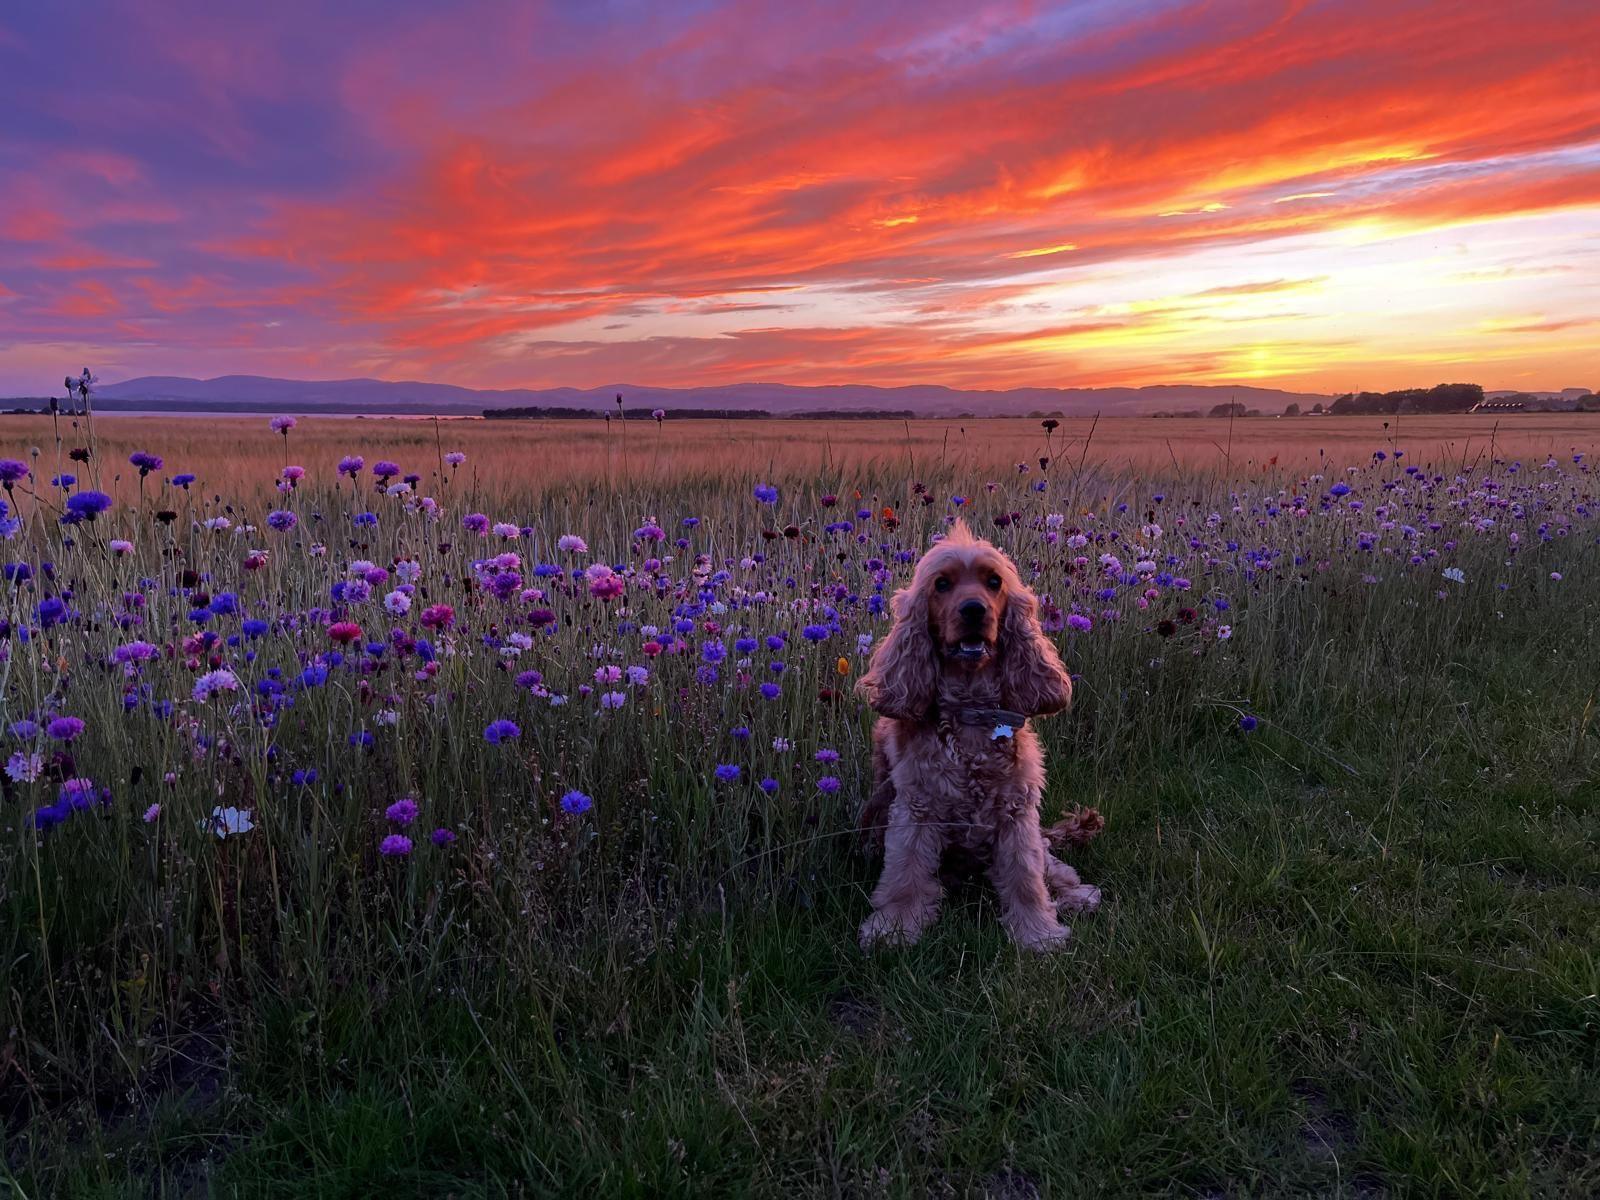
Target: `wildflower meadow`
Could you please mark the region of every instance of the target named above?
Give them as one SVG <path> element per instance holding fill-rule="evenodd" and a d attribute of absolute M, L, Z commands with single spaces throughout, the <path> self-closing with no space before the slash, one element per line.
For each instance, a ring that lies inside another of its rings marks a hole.
<path fill-rule="evenodd" d="M 1599 1189 L 1600 797 L 1600 481 L 1588 452 L 1447 459 L 1391 442 L 1338 462 L 1129 468 L 1050 444 L 1000 469 L 882 455 L 771 472 L 744 461 L 578 478 L 532 461 L 489 475 L 444 432 L 403 459 L 360 445 L 316 446 L 316 421 L 235 420 L 242 457 L 187 461 L 156 444 L 109 451 L 87 419 L 40 426 L 2 461 L 0 1093 L 5 1178 L 17 1195 L 543 1195 L 1593 1194 Z M 1107 897 L 1061 955 L 1028 957 L 1006 944 L 982 880 L 963 889 L 923 946 L 863 957 L 854 940 L 876 869 L 852 834 L 870 775 L 870 714 L 852 692 L 919 553 L 959 518 L 1016 559 L 1076 680 L 1073 711 L 1039 723 L 1052 770 L 1045 815 L 1094 805 L 1106 832 L 1070 859 Z"/>

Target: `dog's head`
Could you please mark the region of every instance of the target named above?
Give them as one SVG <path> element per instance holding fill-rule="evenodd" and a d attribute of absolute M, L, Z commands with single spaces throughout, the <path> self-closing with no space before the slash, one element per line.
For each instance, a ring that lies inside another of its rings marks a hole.
<path fill-rule="evenodd" d="M 913 720 L 924 719 L 937 697 L 941 675 L 995 672 L 1003 706 L 1034 716 L 1059 711 L 1070 702 L 1072 685 L 1056 650 L 1039 625 L 1036 598 L 1021 580 L 1012 561 L 989 542 L 974 537 L 960 521 L 919 562 L 911 582 L 894 596 L 894 626 L 875 652 L 870 668 L 856 686 L 872 707 L 883 715 Z"/>

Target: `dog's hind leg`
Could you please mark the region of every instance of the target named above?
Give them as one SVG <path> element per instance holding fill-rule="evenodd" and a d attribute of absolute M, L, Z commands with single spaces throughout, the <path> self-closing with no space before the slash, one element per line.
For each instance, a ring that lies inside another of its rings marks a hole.
<path fill-rule="evenodd" d="M 882 851 L 895 796 L 895 790 L 887 754 L 881 738 L 875 736 L 873 756 L 873 787 L 862 806 L 858 822 L 858 833 L 864 846 L 871 852 Z"/>
<path fill-rule="evenodd" d="M 1053 902 L 1058 912 L 1079 911 L 1092 912 L 1098 908 L 1102 900 L 1100 888 L 1083 884 L 1076 870 L 1047 851 L 1045 857 L 1045 881 Z"/>

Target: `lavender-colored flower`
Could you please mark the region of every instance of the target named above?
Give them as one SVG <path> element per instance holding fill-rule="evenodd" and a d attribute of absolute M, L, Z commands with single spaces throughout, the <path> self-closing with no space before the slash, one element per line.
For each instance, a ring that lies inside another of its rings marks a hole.
<path fill-rule="evenodd" d="M 384 838 L 380 844 L 380 853 L 386 857 L 405 857 L 411 854 L 413 847 L 412 839 L 402 834 L 390 834 Z"/>
<path fill-rule="evenodd" d="M 386 820 L 405 826 L 410 825 L 415 819 L 418 814 L 418 806 L 413 799 L 406 797 L 398 800 L 388 806 L 385 811 Z"/>
<path fill-rule="evenodd" d="M 220 692 L 233 692 L 239 690 L 240 682 L 236 675 L 230 670 L 223 668 L 202 675 L 196 681 L 192 690 L 193 699 L 200 702 L 205 702 Z"/>
<path fill-rule="evenodd" d="M 294 513 L 287 510 L 272 510 L 265 521 L 269 527 L 280 532 L 286 532 L 295 528 L 298 523 L 298 517 Z"/>

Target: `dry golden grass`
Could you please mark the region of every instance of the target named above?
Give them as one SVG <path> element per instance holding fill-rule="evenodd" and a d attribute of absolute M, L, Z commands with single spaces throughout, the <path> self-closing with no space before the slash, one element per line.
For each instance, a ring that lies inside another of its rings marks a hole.
<path fill-rule="evenodd" d="M 362 454 L 369 464 L 386 457 L 427 477 L 442 470 L 442 455 L 456 449 L 469 456 L 464 470 L 486 483 L 512 481 L 535 488 L 601 480 L 617 483 L 715 476 L 786 478 L 830 470 L 893 470 L 911 478 L 942 464 L 981 480 L 1048 453 L 1062 463 L 1086 462 L 1121 469 L 1178 466 L 1247 475 L 1271 466 L 1289 469 L 1365 462 L 1374 450 L 1402 448 L 1411 462 L 1443 469 L 1497 456 L 1530 460 L 1600 449 L 1600 418 L 1580 413 L 1500 416 L 1259 418 L 1238 420 L 1162 420 L 1124 417 L 1063 419 L 1049 440 L 1037 419 L 878 421 L 729 421 L 670 418 L 659 426 L 652 422 L 431 420 L 303 417 L 285 445 L 262 417 L 110 416 L 94 418 L 93 437 L 101 465 L 121 471 L 120 481 L 101 475 L 100 486 L 116 493 L 136 486 L 136 477 L 125 465 L 129 452 L 147 450 L 166 458 L 166 474 L 188 470 L 237 497 L 267 487 L 286 460 L 301 464 L 317 478 L 327 478 L 342 454 Z M 40 416 L 0 416 L 0 455 L 26 459 L 37 448 L 36 474 L 46 480 L 57 471 L 57 452 L 89 441 L 87 425 Z"/>

